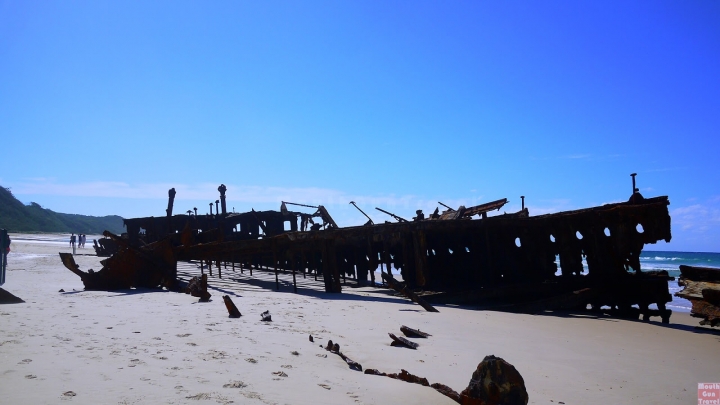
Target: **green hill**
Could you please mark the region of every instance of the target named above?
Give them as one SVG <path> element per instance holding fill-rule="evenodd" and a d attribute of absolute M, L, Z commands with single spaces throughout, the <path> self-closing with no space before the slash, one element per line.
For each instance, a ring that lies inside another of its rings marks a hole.
<path fill-rule="evenodd" d="M 118 234 L 124 233 L 123 218 L 119 216 L 109 216 L 99 217 L 71 214 L 57 213 L 51 210 L 43 208 L 38 204 L 34 202 L 26 206 L 14 197 L 9 189 L 0 186 L 0 227 L 12 232 L 60 232 L 90 234 L 99 234 L 106 230 Z"/>

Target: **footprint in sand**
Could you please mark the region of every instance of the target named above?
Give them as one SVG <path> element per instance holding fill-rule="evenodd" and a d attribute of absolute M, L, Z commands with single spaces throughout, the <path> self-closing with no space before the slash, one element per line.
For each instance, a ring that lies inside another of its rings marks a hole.
<path fill-rule="evenodd" d="M 187 333 L 183 334 L 177 334 L 176 337 L 187 337 L 191 335 L 190 333 Z"/>
<path fill-rule="evenodd" d="M 292 369 L 292 365 L 281 365 L 281 368 Z"/>
<path fill-rule="evenodd" d="M 73 397 L 77 395 L 77 394 L 72 391 L 69 391 L 65 392 L 61 395 L 68 397 Z"/>
<path fill-rule="evenodd" d="M 327 390 L 329 390 L 332 388 L 329 385 L 325 384 L 316 384 L 319 386 Z"/>
<path fill-rule="evenodd" d="M 258 363 L 256 362 L 258 361 L 253 358 L 248 358 L 244 360 L 248 361 L 247 362 L 255 364 L 256 363 Z"/>
<path fill-rule="evenodd" d="M 226 384 L 223 385 L 223 388 L 243 388 L 247 386 L 243 381 L 233 381 L 233 382 Z"/>
<path fill-rule="evenodd" d="M 24 359 L 17 364 L 27 364 L 33 361 L 30 359 Z"/>
<path fill-rule="evenodd" d="M 203 400 L 208 400 L 212 398 L 210 394 L 208 393 L 201 393 L 191 396 L 186 396 L 186 399 Z"/>
<path fill-rule="evenodd" d="M 281 371 L 278 371 L 271 374 L 276 375 L 279 377 L 288 377 L 288 376 L 285 372 Z"/>
<path fill-rule="evenodd" d="M 131 364 L 127 366 L 130 367 L 134 367 L 140 364 L 145 364 L 142 360 L 138 359 L 131 359 L 130 362 Z"/>
<path fill-rule="evenodd" d="M 28 379 L 36 379 L 37 377 L 36 375 L 28 374 L 30 375 L 26 375 L 25 378 Z"/>

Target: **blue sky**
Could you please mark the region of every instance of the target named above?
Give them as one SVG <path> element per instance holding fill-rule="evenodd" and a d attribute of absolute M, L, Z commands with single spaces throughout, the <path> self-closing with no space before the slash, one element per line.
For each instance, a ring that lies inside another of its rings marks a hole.
<path fill-rule="evenodd" d="M 377 221 L 388 219 L 372 208 L 378 206 L 410 218 L 418 207 L 431 212 L 439 202 L 470 205 L 506 197 L 511 200 L 507 212 L 519 209 L 521 194 L 534 215 L 627 200 L 631 191 L 630 173 L 638 172 L 638 185 L 645 196 L 669 195 L 674 241 L 655 245 L 654 250 L 720 251 L 720 202 L 718 144 L 720 117 L 720 1 L 449 2 L 424 1 L 112 2 L 95 1 L 37 2 L 0 1 L 0 183 L 24 202 L 34 201 L 55 211 L 93 215 L 119 214 L 126 217 L 164 215 L 168 187 L 177 188 L 176 213 L 195 207 L 205 213 L 221 182 L 228 186 L 228 205 L 238 211 L 279 208 L 280 200 L 325 204 L 341 226 L 360 224 L 365 220 L 348 202 L 354 200 Z"/>

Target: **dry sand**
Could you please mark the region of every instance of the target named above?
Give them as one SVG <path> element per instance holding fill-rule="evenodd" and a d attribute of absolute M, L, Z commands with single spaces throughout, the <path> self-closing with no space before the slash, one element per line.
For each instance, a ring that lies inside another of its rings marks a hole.
<path fill-rule="evenodd" d="M 222 280 L 210 277 L 212 302 L 202 304 L 189 295 L 162 291 L 138 290 L 111 292 L 85 292 L 80 279 L 62 266 L 57 253 L 72 251 L 66 244 L 43 241 L 24 242 L 21 235 L 14 235 L 5 289 L 27 302 L 0 306 L 0 402 L 10 404 L 136 404 L 261 403 L 272 404 L 455 404 L 431 388 L 353 371 L 339 357 L 318 347 L 329 339 L 340 344 L 342 352 L 365 367 L 390 373 L 405 370 L 462 391 L 483 356 L 494 354 L 513 364 L 524 377 L 531 404 L 695 404 L 698 382 L 720 382 L 720 334 L 693 328 L 698 322 L 687 314 L 672 314 L 671 325 L 572 315 L 524 315 L 439 306 L 440 313 L 429 313 L 384 289 L 344 287 L 343 294 L 325 294 L 320 283 L 298 274 L 299 294 L 292 293 L 291 274 L 281 274 L 281 292 L 275 292 L 274 275 L 255 270 L 254 277 L 225 269 Z M 415 350 L 392 347 L 387 332 L 398 334 L 402 324 L 433 334 Z M 83 270 L 101 267 L 89 240 L 87 249 L 79 251 L 76 260 Z M 230 320 L 221 297 L 228 293 L 244 316 Z M 185 277 L 200 273 L 193 264 L 181 264 L 178 271 Z M 272 323 L 261 322 L 259 314 L 268 309 L 272 315 Z"/>

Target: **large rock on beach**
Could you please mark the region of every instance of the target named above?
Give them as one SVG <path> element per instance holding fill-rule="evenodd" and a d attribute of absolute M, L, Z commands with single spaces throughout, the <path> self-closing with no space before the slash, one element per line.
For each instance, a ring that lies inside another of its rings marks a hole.
<path fill-rule="evenodd" d="M 460 393 L 461 404 L 466 405 L 526 405 L 529 399 L 524 382 L 522 377 L 515 367 L 501 358 L 491 355 L 485 357 L 474 372 L 467 388 Z"/>

